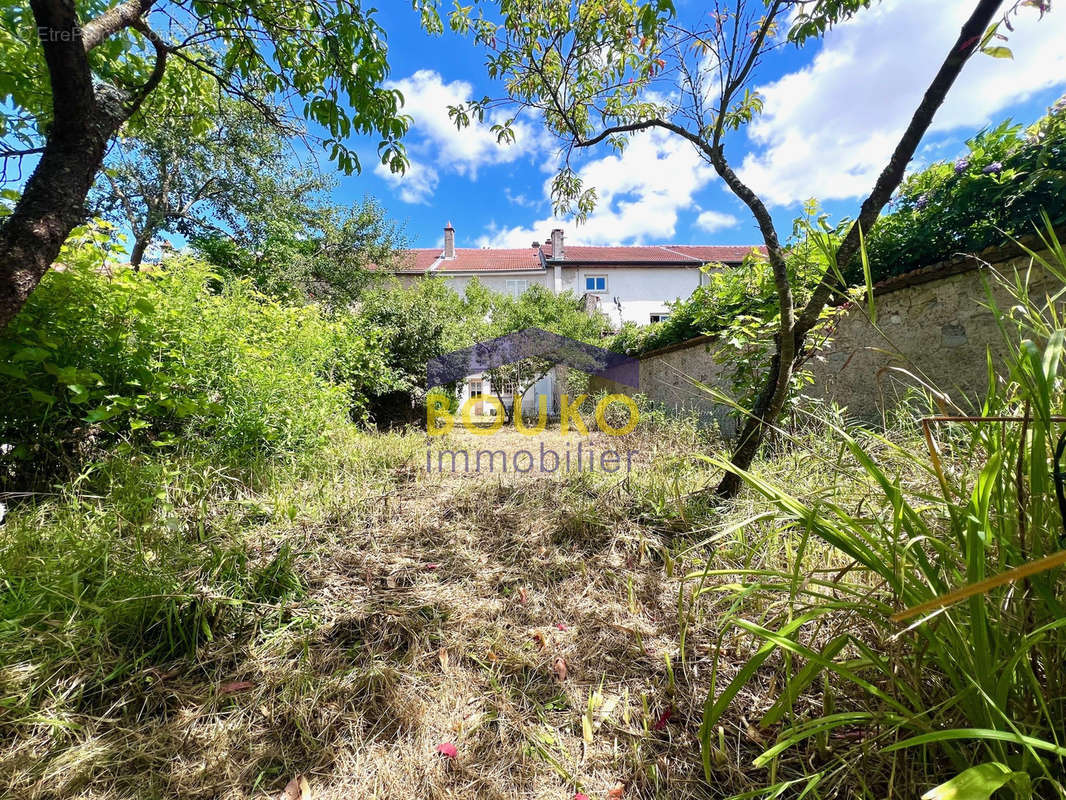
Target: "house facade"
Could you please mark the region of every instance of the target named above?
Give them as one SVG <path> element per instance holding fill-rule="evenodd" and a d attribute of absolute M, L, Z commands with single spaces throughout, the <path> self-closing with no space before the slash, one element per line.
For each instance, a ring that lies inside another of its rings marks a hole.
<path fill-rule="evenodd" d="M 400 281 L 408 285 L 421 278 L 433 275 L 445 278 L 456 291 L 462 292 L 474 277 L 489 290 L 517 296 L 533 285 L 540 285 L 556 293 L 571 291 L 577 296 L 589 295 L 595 299 L 597 307 L 618 327 L 625 322 L 644 324 L 659 321 L 669 315 L 669 303 L 688 298 L 708 278 L 702 268 L 706 264 L 738 265 L 755 248 L 747 246 L 685 245 L 660 245 L 616 247 L 566 245 L 563 229 L 555 229 L 546 243 L 534 242 L 524 249 L 460 248 L 455 247 L 455 230 L 450 223 L 444 228 L 444 249 L 414 249 L 405 252 L 393 272 Z"/>
<path fill-rule="evenodd" d="M 649 324 L 668 317 L 671 303 L 686 299 L 707 280 L 704 264 L 739 265 L 753 249 L 764 252 L 764 247 L 700 245 L 598 246 L 566 245 L 563 229 L 554 229 L 545 243 L 535 242 L 523 249 L 456 248 L 454 227 L 449 223 L 444 229 L 444 248 L 406 250 L 391 271 L 404 286 L 429 276 L 440 276 L 461 294 L 475 277 L 486 289 L 516 296 L 537 284 L 555 293 L 570 291 L 605 314 L 616 329 L 626 322 Z M 549 414 L 558 413 L 560 386 L 566 382 L 553 370 L 527 391 L 522 399 L 523 413 L 536 414 L 540 395 L 546 395 Z M 463 386 L 461 401 L 495 394 L 486 375 L 471 375 Z M 494 405 L 482 401 L 475 407 L 489 413 Z M 510 404 L 510 391 L 503 391 L 504 401 Z"/>

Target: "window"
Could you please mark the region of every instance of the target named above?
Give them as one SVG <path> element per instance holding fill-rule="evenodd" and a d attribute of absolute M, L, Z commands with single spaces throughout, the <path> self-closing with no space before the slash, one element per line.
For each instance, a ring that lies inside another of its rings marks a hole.
<path fill-rule="evenodd" d="M 606 288 L 607 280 L 605 275 L 587 275 L 585 278 L 585 291 L 588 292 L 601 293 L 606 292 Z"/>
<path fill-rule="evenodd" d="M 483 393 L 483 381 L 480 379 L 473 379 L 469 381 L 469 393 L 471 398 L 480 397 Z"/>
<path fill-rule="evenodd" d="M 666 320 L 670 317 L 670 314 L 666 312 L 659 313 L 654 313 L 650 314 L 650 322 L 655 323 L 662 322 Z"/>
<path fill-rule="evenodd" d="M 528 289 L 529 283 L 528 279 L 508 279 L 505 283 L 507 293 L 514 297 L 518 297 Z"/>

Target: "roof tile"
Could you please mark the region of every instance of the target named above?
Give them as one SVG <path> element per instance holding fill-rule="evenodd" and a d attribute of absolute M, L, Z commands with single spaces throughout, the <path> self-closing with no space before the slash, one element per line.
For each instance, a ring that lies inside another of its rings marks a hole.
<path fill-rule="evenodd" d="M 698 265 L 711 262 L 738 263 L 753 249 L 765 253 L 765 247 L 739 246 L 658 245 L 650 246 L 577 246 L 565 247 L 564 265 L 594 264 L 604 268 L 629 264 L 653 265 Z M 491 249 L 457 248 L 455 259 L 443 260 L 439 249 L 410 249 L 400 255 L 392 271 L 401 274 L 421 274 L 433 268 L 433 273 L 496 272 L 542 270 L 542 264 L 537 250 L 531 247 L 519 249 Z M 551 243 L 546 243 L 543 249 L 546 258 L 551 258 Z"/>
<path fill-rule="evenodd" d="M 538 251 L 532 248 L 516 249 L 470 249 L 456 248 L 456 258 L 449 260 L 442 260 L 435 272 L 445 273 L 495 271 L 542 270 L 542 265 Z"/>

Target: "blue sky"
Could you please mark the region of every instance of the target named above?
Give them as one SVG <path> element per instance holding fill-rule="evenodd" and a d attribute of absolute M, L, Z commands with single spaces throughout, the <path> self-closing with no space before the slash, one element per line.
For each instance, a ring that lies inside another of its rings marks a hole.
<path fill-rule="evenodd" d="M 394 0 L 378 13 L 389 37 L 392 80 L 403 91 L 414 122 L 407 144 L 414 167 L 402 179 L 376 168 L 375 141 L 360 144 L 364 173 L 341 179 L 333 199 L 345 204 L 371 194 L 403 225 L 412 246 L 438 247 L 445 221 L 454 222 L 458 246 L 527 246 L 561 223 L 570 241 L 591 244 L 674 243 L 745 244 L 761 241 L 750 215 L 687 144 L 667 134 L 639 135 L 620 159 L 607 148 L 585 154 L 579 165 L 587 185 L 595 185 L 602 200 L 586 226 L 553 219 L 546 184 L 559 160 L 556 147 L 535 123 L 520 129 L 516 144 L 498 147 L 486 127 L 457 132 L 447 119 L 446 105 L 473 97 L 502 95 L 501 89 L 486 77 L 483 52 L 467 40 L 448 33 L 438 39 L 425 35 L 408 3 Z M 765 65 L 757 84 L 767 100 L 762 117 L 727 143 L 727 154 L 740 173 L 770 203 L 780 230 L 787 234 L 804 198 L 817 197 L 832 216 L 853 215 L 972 6 L 972 0 L 885 0 L 801 51 L 787 46 Z M 1035 13 L 1023 11 L 1008 44 L 1016 55 L 1012 61 L 978 56 L 969 63 L 920 150 L 916 165 L 957 155 L 965 139 L 983 126 L 1009 116 L 1029 123 L 1066 90 L 1066 11 L 1058 8 L 1039 22 Z M 707 4 L 690 0 L 678 3 L 681 16 Z"/>

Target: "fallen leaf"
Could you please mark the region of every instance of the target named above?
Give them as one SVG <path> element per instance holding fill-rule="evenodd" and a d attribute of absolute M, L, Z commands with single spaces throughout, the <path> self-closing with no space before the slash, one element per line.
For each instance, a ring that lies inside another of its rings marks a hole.
<path fill-rule="evenodd" d="M 312 800 L 312 795 L 310 786 L 306 777 L 299 773 L 287 783 L 278 800 Z"/>
<path fill-rule="evenodd" d="M 437 746 L 436 752 L 450 759 L 457 759 L 457 748 L 455 744 L 451 742 L 445 742 Z"/>
<path fill-rule="evenodd" d="M 524 586 L 519 588 L 518 596 L 519 602 L 524 605 L 528 599 L 528 595 L 527 590 Z"/>
<path fill-rule="evenodd" d="M 438 652 L 438 657 L 442 671 L 446 673 L 449 669 L 449 655 L 447 649 L 442 647 Z"/>
<path fill-rule="evenodd" d="M 559 622 L 557 623 L 556 624 L 556 628 L 561 631 L 568 631 L 568 626 L 563 622 Z"/>
<path fill-rule="evenodd" d="M 567 665 L 565 661 L 562 657 L 557 657 L 554 663 L 553 670 L 557 679 L 561 682 L 566 680 L 568 673 Z"/>
<path fill-rule="evenodd" d="M 616 783 L 615 787 L 608 792 L 607 796 L 608 800 L 621 800 L 624 794 L 625 785 L 620 781 Z"/>
<path fill-rule="evenodd" d="M 534 631 L 532 635 L 533 640 L 538 646 L 542 650 L 546 648 L 547 644 L 545 634 L 541 631 Z"/>
<path fill-rule="evenodd" d="M 749 739 L 760 745 L 764 745 L 766 741 L 764 737 L 755 726 L 748 724 L 745 732 Z"/>
<path fill-rule="evenodd" d="M 238 692 L 253 688 L 253 683 L 249 681 L 231 681 L 221 684 L 219 687 L 219 693 L 226 694 Z"/>
<path fill-rule="evenodd" d="M 654 730 L 659 731 L 664 730 L 673 714 L 673 708 L 669 707 L 663 712 L 656 721 L 653 726 Z"/>
<path fill-rule="evenodd" d="M 588 796 L 582 793 L 578 793 L 573 796 L 572 800 L 589 800 Z"/>
<path fill-rule="evenodd" d="M 497 655 L 492 649 L 489 649 L 486 654 L 487 659 L 492 663 L 496 663 L 499 659 Z"/>
<path fill-rule="evenodd" d="M 439 569 L 439 564 L 435 563 L 430 563 L 425 565 L 425 569 L 428 571 L 433 571 Z"/>

